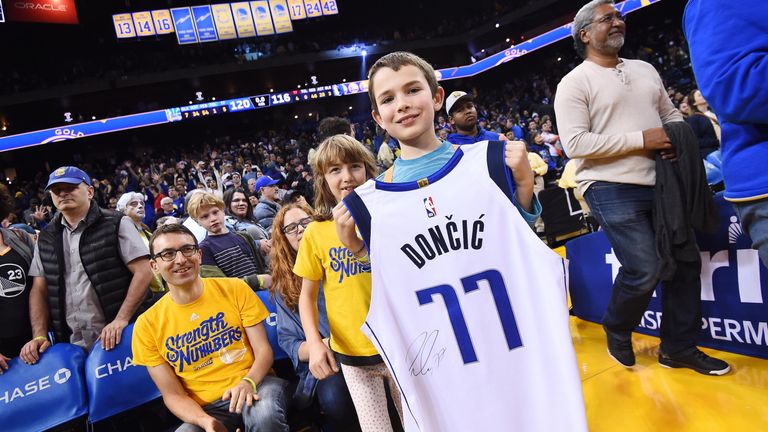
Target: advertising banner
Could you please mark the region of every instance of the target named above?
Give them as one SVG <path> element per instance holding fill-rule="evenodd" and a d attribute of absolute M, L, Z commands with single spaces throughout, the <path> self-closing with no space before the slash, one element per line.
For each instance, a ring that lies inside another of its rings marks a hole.
<path fill-rule="evenodd" d="M 14 21 L 37 22 L 63 24 L 78 24 L 78 18 L 74 0 L 26 0 L 22 1 L 16 1 L 6 2 L 6 9 L 5 11 L 8 21 Z"/>
<path fill-rule="evenodd" d="M 721 226 L 715 235 L 697 235 L 702 260 L 701 283 L 702 317 L 698 343 L 703 346 L 768 359 L 768 270 L 761 264 L 757 251 L 751 248 L 751 240 L 743 230 L 731 205 L 719 193 L 715 198 L 719 209 Z M 583 319 L 599 323 L 607 307 L 611 294 L 613 281 L 618 273 L 620 265 L 604 233 L 600 231 L 569 241 L 566 245 L 566 251 L 569 262 L 569 286 L 574 314 Z M 662 288 L 658 287 L 636 330 L 641 333 L 658 336 L 661 322 L 663 318 L 660 298 Z"/>

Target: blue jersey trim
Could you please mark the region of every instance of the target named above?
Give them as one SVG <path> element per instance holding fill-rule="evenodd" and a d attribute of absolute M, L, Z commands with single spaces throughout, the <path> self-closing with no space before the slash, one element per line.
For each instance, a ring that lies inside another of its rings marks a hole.
<path fill-rule="evenodd" d="M 516 186 L 511 176 L 510 169 L 506 166 L 505 153 L 505 144 L 501 141 L 489 141 L 487 148 L 487 161 L 490 177 L 513 204 L 515 203 L 514 196 Z"/>
<path fill-rule="evenodd" d="M 361 235 L 365 245 L 370 253 L 370 250 L 371 216 L 366 206 L 358 194 L 354 190 L 342 200 L 348 209 Z"/>
<path fill-rule="evenodd" d="M 394 191 L 407 191 L 416 189 L 437 182 L 451 171 L 456 166 L 463 156 L 460 146 L 455 151 L 451 158 L 446 164 L 433 174 L 426 178 L 426 185 L 423 179 L 409 182 L 391 183 L 375 180 L 375 186 L 377 190 Z"/>
<path fill-rule="evenodd" d="M 393 378 L 397 386 L 400 391 L 402 399 L 404 400 L 407 408 L 417 427 L 421 430 L 421 428 L 415 415 L 414 415 L 404 391 L 388 357 L 375 333 L 369 324 L 367 320 L 364 323 L 374 338 L 381 349 L 382 352 L 380 354 L 384 360 L 387 364 Z"/>

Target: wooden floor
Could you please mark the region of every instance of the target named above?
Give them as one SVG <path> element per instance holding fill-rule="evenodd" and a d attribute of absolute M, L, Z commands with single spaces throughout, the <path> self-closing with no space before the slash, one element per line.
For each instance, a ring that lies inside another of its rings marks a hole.
<path fill-rule="evenodd" d="M 608 356 L 604 332 L 601 326 L 571 316 L 571 330 L 582 379 L 589 428 L 591 432 L 614 432 L 655 431 L 694 432 L 725 431 L 729 432 L 768 431 L 768 361 L 734 354 L 703 349 L 707 353 L 729 362 L 733 368 L 729 374 L 721 377 L 708 377 L 691 370 L 663 368 L 657 361 L 659 338 L 637 334 L 632 335 L 638 364 L 631 370 L 622 367 Z"/>
<path fill-rule="evenodd" d="M 663 368 L 657 361 L 659 338 L 633 333 L 633 342 L 638 364 L 632 369 L 625 369 L 608 356 L 604 331 L 599 325 L 571 317 L 571 330 L 581 375 L 590 432 L 716 432 L 737 432 L 768 431 L 768 361 L 725 352 L 703 349 L 706 353 L 729 362 L 733 370 L 729 374 L 721 377 L 705 376 L 691 370 Z M 564 258 L 565 247 L 552 249 Z"/>

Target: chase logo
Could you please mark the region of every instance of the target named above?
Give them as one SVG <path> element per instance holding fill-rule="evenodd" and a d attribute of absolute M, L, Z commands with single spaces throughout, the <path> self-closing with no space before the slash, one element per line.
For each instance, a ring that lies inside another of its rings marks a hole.
<path fill-rule="evenodd" d="M 0 400 L 6 404 L 12 403 L 15 399 L 28 397 L 34 394 L 45 390 L 51 388 L 50 375 L 47 375 L 40 378 L 6 391 L 0 393 Z M 68 381 L 72 374 L 70 370 L 66 368 L 60 368 L 53 376 L 54 383 L 63 384 Z"/>
<path fill-rule="evenodd" d="M 437 214 L 436 208 L 434 204 L 433 199 L 432 197 L 428 197 L 423 199 L 424 206 L 428 217 L 431 218 L 436 216 Z"/>
<path fill-rule="evenodd" d="M 71 371 L 66 368 L 62 368 L 58 370 L 54 376 L 54 381 L 59 384 L 63 384 L 67 382 L 71 376 Z"/>

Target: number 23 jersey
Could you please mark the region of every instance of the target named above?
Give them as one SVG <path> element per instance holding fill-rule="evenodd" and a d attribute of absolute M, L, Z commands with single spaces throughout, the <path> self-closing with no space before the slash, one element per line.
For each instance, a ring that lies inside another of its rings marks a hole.
<path fill-rule="evenodd" d="M 538 239 L 513 205 L 514 184 L 504 160 L 505 144 L 494 140 L 459 147 L 449 162 L 432 176 L 415 182 L 389 183 L 370 180 L 344 199 L 370 252 L 373 284 L 370 309 L 362 329 L 376 346 L 401 389 L 406 431 L 587 431 L 580 377 L 570 335 L 563 260 Z"/>

